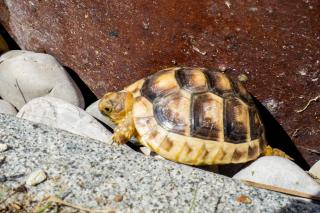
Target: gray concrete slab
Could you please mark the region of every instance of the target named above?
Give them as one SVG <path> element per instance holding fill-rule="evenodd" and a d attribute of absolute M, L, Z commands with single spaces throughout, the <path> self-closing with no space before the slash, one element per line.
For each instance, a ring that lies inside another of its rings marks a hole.
<path fill-rule="evenodd" d="M 150 157 L 138 153 L 126 146 L 113 146 L 97 141 L 79 136 L 43 125 L 34 123 L 11 116 L 0 114 L 0 142 L 8 145 L 10 149 L 0 154 L 6 157 L 0 165 L 0 209 L 9 210 L 15 207 L 12 203 L 16 202 L 23 210 L 28 211 L 34 210 L 35 206 L 45 195 L 54 195 L 63 199 L 68 202 L 92 209 L 104 209 L 108 212 L 233 212 L 320 212 L 320 204 L 278 193 L 247 186 L 236 180 L 196 168 Z M 19 190 L 13 193 L 12 189 L 22 186 L 30 174 L 37 169 L 42 169 L 47 175 L 47 180 L 35 186 L 28 186 L 27 190 Z M 242 194 L 248 197 L 252 200 L 248 204 L 237 201 Z M 66 211 L 62 206 L 58 211 Z"/>

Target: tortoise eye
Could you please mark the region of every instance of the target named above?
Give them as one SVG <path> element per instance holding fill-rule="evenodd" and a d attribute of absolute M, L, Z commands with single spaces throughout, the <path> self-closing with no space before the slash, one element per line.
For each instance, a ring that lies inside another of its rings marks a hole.
<path fill-rule="evenodd" d="M 105 110 L 108 114 L 109 113 L 113 110 L 109 107 L 106 107 Z"/>

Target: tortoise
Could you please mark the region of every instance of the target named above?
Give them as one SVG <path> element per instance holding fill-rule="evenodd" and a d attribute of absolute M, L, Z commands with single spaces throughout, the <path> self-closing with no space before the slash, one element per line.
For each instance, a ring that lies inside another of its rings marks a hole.
<path fill-rule="evenodd" d="M 214 165 L 244 163 L 256 159 L 260 154 L 287 157 L 285 153 L 277 149 L 273 149 L 267 145 L 264 127 L 257 109 L 252 98 L 240 82 L 233 82 L 225 73 L 218 70 L 195 67 L 173 67 L 159 71 L 148 77 L 137 81 L 118 92 L 107 92 L 99 102 L 99 111 L 109 118 L 117 125 L 114 130 L 113 141 L 118 144 L 125 144 L 134 136 L 142 144 L 166 159 L 185 164 L 194 165 Z"/>

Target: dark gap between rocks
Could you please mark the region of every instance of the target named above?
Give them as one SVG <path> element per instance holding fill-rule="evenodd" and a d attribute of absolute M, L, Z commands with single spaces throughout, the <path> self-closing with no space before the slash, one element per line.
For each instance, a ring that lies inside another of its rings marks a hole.
<path fill-rule="evenodd" d="M 75 71 L 68 67 L 64 66 L 65 70 L 67 71 L 69 75 L 73 80 L 79 88 L 84 98 L 85 102 L 85 108 L 86 108 L 94 102 L 98 100 L 98 99 L 95 95 L 84 82 Z"/>
<path fill-rule="evenodd" d="M 3 26 L 3 25 L 0 24 L 0 34 L 1 34 L 8 45 L 11 51 L 12 50 L 19 50 L 21 49 L 18 45 L 5 29 Z"/>
<path fill-rule="evenodd" d="M 0 34 L 4 39 L 9 47 L 10 50 L 19 50 L 21 49 L 14 40 L 5 29 L 1 23 L 0 25 Z M 0 52 L 0 57 L 1 55 L 2 54 L 4 54 Z M 0 98 L 1 99 L 2 99 L 1 95 Z"/>
<path fill-rule="evenodd" d="M 268 143 L 271 147 L 280 149 L 293 158 L 294 158 L 296 164 L 297 164 L 303 169 L 307 172 L 310 168 L 310 167 L 290 138 L 283 128 L 267 109 L 254 97 L 252 96 L 257 107 L 260 113 L 263 124 L 264 123 L 266 134 L 266 138 L 268 142 Z"/>

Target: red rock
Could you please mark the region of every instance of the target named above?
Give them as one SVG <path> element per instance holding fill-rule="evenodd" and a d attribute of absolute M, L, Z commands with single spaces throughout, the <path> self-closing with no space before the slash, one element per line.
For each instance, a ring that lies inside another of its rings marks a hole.
<path fill-rule="evenodd" d="M 252 94 L 269 109 L 272 114 L 283 127 L 311 165 L 319 158 L 320 124 L 320 102 L 312 102 L 306 110 L 299 113 L 310 100 L 320 95 L 320 1 L 273 1 L 220 1 L 168 0 L 151 1 L 147 0 L 71 1 L 61 1 L 9 0 L 0 2 L 0 20 L 21 47 L 25 49 L 50 53 L 58 58 L 62 63 L 76 71 L 95 93 L 99 97 L 107 90 L 116 90 L 164 67 L 178 65 L 196 65 L 209 67 L 232 68 L 228 71 L 234 79 L 240 74 L 248 76 L 247 87 Z M 282 138 L 274 143 L 284 143 Z"/>

